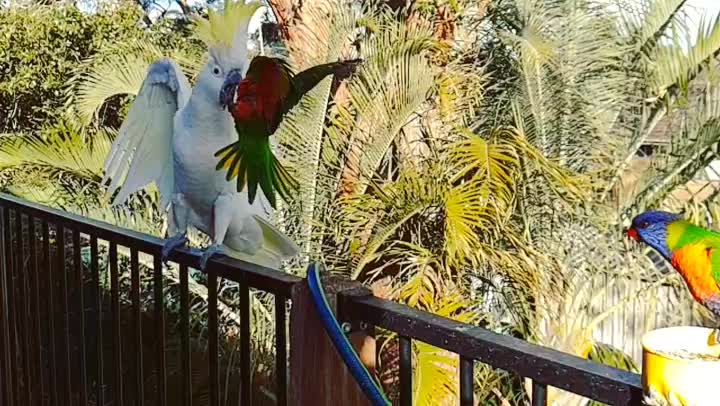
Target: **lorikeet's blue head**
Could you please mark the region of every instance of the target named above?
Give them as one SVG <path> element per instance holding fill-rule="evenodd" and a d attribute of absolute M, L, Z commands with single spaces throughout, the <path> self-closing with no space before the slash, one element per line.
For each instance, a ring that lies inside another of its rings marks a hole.
<path fill-rule="evenodd" d="M 670 260 L 672 255 L 667 243 L 667 228 L 669 224 L 681 219 L 679 215 L 672 213 L 661 211 L 648 211 L 637 216 L 633 219 L 631 227 L 627 231 L 627 235 L 634 240 L 644 242 L 656 250 L 667 259 Z"/>

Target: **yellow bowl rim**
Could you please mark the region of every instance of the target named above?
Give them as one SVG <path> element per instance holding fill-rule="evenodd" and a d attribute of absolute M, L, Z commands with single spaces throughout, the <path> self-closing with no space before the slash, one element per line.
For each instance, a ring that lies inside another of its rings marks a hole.
<path fill-rule="evenodd" d="M 696 359 L 690 359 L 682 358 L 666 354 L 667 353 L 659 353 L 658 351 L 647 345 L 648 336 L 664 330 L 688 329 L 697 330 L 707 330 L 708 332 L 712 332 L 712 328 L 697 326 L 669 326 L 645 332 L 641 339 L 641 344 L 643 349 L 643 353 L 649 353 L 657 356 L 661 358 L 676 361 L 682 363 L 696 363 L 716 365 L 720 362 L 720 357 L 718 360 Z"/>

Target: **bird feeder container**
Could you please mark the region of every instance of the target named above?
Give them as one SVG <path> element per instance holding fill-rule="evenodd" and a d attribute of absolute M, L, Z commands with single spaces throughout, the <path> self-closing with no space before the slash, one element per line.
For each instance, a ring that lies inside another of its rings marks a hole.
<path fill-rule="evenodd" d="M 642 338 L 643 353 L 642 366 L 642 383 L 646 398 L 654 399 L 649 404 L 676 406 L 720 406 L 719 384 L 720 370 L 720 345 L 711 345 L 712 329 L 702 327 L 680 326 L 659 329 L 648 332 Z"/>

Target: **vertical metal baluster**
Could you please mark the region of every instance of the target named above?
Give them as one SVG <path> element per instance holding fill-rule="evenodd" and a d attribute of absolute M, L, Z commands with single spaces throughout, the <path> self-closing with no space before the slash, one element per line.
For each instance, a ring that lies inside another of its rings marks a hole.
<path fill-rule="evenodd" d="M 243 273 L 240 277 L 239 287 L 240 301 L 240 320 L 241 325 L 240 336 L 241 352 L 240 350 L 241 366 L 241 405 L 252 405 L 252 396 L 250 382 L 251 382 L 250 359 L 250 325 L 249 290 L 246 278 Z"/>
<path fill-rule="evenodd" d="M 183 401 L 183 406 L 190 406 L 192 403 L 192 383 L 191 374 L 190 351 L 189 311 L 189 300 L 188 269 L 187 265 L 180 264 L 180 290 L 181 318 L 180 322 L 181 332 L 182 379 Z"/>
<path fill-rule="evenodd" d="M 412 345 L 410 337 L 399 336 L 399 358 L 400 362 L 399 366 L 400 388 L 400 406 L 412 406 Z"/>
<path fill-rule="evenodd" d="M 142 339 L 142 310 L 140 300 L 140 281 L 138 252 L 136 248 L 131 248 L 131 289 L 133 312 L 134 316 L 135 340 L 135 367 L 134 371 L 135 377 L 135 388 L 136 390 L 135 397 L 137 405 L 144 405 L 143 353 L 142 348 L 143 344 Z"/>
<path fill-rule="evenodd" d="M 73 245 L 73 263 L 76 280 L 78 301 L 79 310 L 79 345 L 78 349 L 79 375 L 79 398 L 82 406 L 87 404 L 87 386 L 86 351 L 86 346 L 85 342 L 86 338 L 85 327 L 84 280 L 84 275 L 81 254 L 81 243 L 79 230 L 75 229 L 72 233 Z"/>
<path fill-rule="evenodd" d="M 219 385 L 218 356 L 218 320 L 217 316 L 218 296 L 218 281 L 216 273 L 211 266 L 208 272 L 207 288 L 208 290 L 208 342 L 210 377 L 209 375 L 210 385 L 210 406 L 218 406 Z"/>
<path fill-rule="evenodd" d="M 43 260 L 46 268 L 44 272 L 46 280 L 46 298 L 48 330 L 48 345 L 49 351 L 48 358 L 49 362 L 50 382 L 49 400 L 51 404 L 56 404 L 59 395 L 58 391 L 57 360 L 56 342 L 57 336 L 55 327 L 54 300 L 55 293 L 53 287 L 54 268 L 51 256 L 50 241 L 49 224 L 44 219 L 42 222 L 43 244 Z"/>
<path fill-rule="evenodd" d="M 156 357 L 157 357 L 156 371 L 157 387 L 157 406 L 166 406 L 167 401 L 166 394 L 166 388 L 165 331 L 164 326 L 165 322 L 164 317 L 164 296 L 162 280 L 162 262 L 160 256 L 154 256 L 154 297 L 155 323 L 157 339 Z"/>
<path fill-rule="evenodd" d="M 42 404 L 45 392 L 45 385 L 43 377 L 43 358 L 42 331 L 40 321 L 41 316 L 40 281 L 40 272 L 37 259 L 37 246 L 38 240 L 37 236 L 36 221 L 34 217 L 28 215 L 29 254 L 30 258 L 29 269 L 28 273 L 31 277 L 32 284 L 31 289 L 32 312 L 31 321 L 33 324 L 33 336 L 32 343 L 35 350 L 35 355 L 33 371 L 36 390 L 36 404 Z"/>
<path fill-rule="evenodd" d="M 285 297 L 277 293 L 274 298 L 275 302 L 275 321 L 276 343 L 276 358 L 275 362 L 276 374 L 276 380 L 277 406 L 287 406 L 287 349 Z"/>
<path fill-rule="evenodd" d="M 460 359 L 460 406 L 473 406 L 474 402 L 473 390 L 474 374 L 474 363 L 473 359 L 469 359 L 461 356 Z"/>
<path fill-rule="evenodd" d="M 10 375 L 10 384 L 8 390 L 11 405 L 15 405 L 19 399 L 17 370 L 17 360 L 15 319 L 17 316 L 17 309 L 15 301 L 16 288 L 14 281 L 14 266 L 13 259 L 16 255 L 13 249 L 11 214 L 11 210 L 6 209 L 4 213 L 5 252 L 9 254 L 5 258 L 6 271 L 6 290 L 8 298 L 8 329 L 7 334 L 9 366 L 8 371 Z"/>
<path fill-rule="evenodd" d="M 113 392 L 116 404 L 122 406 L 123 404 L 122 350 L 121 345 L 121 333 L 119 297 L 120 293 L 119 288 L 118 261 L 117 252 L 117 243 L 110 242 L 109 254 L 111 281 L 111 304 L 113 339 L 114 362 L 111 369 L 114 371 L 114 387 Z"/>
<path fill-rule="evenodd" d="M 104 406 L 103 386 L 104 388 L 103 369 L 103 332 L 102 327 L 103 317 L 102 302 L 101 298 L 102 292 L 100 284 L 99 261 L 98 242 L 97 237 L 93 235 L 90 240 L 91 254 L 91 271 L 95 293 L 95 298 L 96 302 L 94 305 L 96 309 L 97 336 L 96 339 L 96 371 L 97 379 L 95 391 L 96 391 L 96 404 L 100 406 Z"/>
<path fill-rule="evenodd" d="M 26 374 L 27 395 L 28 405 L 37 404 L 38 391 L 39 385 L 36 378 L 37 374 L 38 356 L 37 345 L 35 345 L 35 318 L 33 313 L 34 307 L 34 274 L 30 256 L 30 247 L 33 241 L 32 236 L 29 232 L 29 225 L 32 219 L 29 215 L 25 215 L 25 220 L 20 224 L 27 224 L 28 234 L 22 233 L 20 243 L 20 251 L 22 260 L 22 264 L 21 268 L 24 281 L 23 286 L 24 294 L 24 298 L 23 302 L 24 310 L 23 314 L 26 319 L 25 330 L 23 334 L 24 338 Z M 23 215 L 19 218 L 23 221 Z"/>
<path fill-rule="evenodd" d="M 56 231 L 57 254 L 57 272 L 61 279 L 60 291 L 61 309 L 61 316 L 63 319 L 63 333 L 62 338 L 64 350 L 63 351 L 61 368 L 65 377 L 65 396 L 66 404 L 70 405 L 74 403 L 72 397 L 72 384 L 71 379 L 73 374 L 68 373 L 72 365 L 70 357 L 71 351 L 68 298 L 68 280 L 66 267 L 65 236 L 65 230 L 63 226 L 58 223 Z"/>
<path fill-rule="evenodd" d="M 533 381 L 532 392 L 532 406 L 547 406 L 547 385 L 543 384 Z"/>
<path fill-rule="evenodd" d="M 7 317 L 9 309 L 7 299 L 6 277 L 8 270 L 4 262 L 0 266 L 0 400 L 4 404 L 12 404 L 9 393 L 10 379 L 10 370 L 8 353 L 9 349 L 9 340 L 6 336 L 9 329 Z M 9 254 L 5 245 L 5 234 L 6 224 L 2 221 L 2 232 L 0 235 L 3 241 L 0 247 L 2 250 L 2 258 L 5 259 Z M 8 209 L 5 207 L 0 207 L 4 214 Z M 4 219 L 4 215 L 1 217 Z"/>
<path fill-rule="evenodd" d="M 25 404 L 31 404 L 31 397 L 30 372 L 29 374 L 30 363 L 29 359 L 30 353 L 28 346 L 28 330 L 26 324 L 29 320 L 27 309 L 27 287 L 24 248 L 23 217 L 21 211 L 15 211 L 15 253 L 17 253 L 15 260 L 17 283 L 16 288 L 19 288 L 16 293 L 16 301 L 17 305 L 16 310 L 20 312 L 17 319 L 18 337 L 19 341 L 18 350 L 21 362 L 23 384 Z"/>

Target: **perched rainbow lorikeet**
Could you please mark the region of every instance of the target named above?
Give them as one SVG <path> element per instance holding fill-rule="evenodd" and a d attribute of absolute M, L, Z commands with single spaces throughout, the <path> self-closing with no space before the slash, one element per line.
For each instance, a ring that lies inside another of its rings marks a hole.
<path fill-rule="evenodd" d="M 238 141 L 223 148 L 214 154 L 220 158 L 216 170 L 227 169 L 227 181 L 237 176 L 237 191 L 241 192 L 247 183 L 249 203 L 254 203 L 258 183 L 272 206 L 276 208 L 275 189 L 286 202 L 299 186 L 297 181 L 288 173 L 271 151 L 269 138 L 276 130 L 284 117 L 301 99 L 309 91 L 328 75 L 333 74 L 341 78 L 351 74 L 359 63 L 358 59 L 331 63 L 315 66 L 294 75 L 286 61 L 279 58 L 263 56 L 257 56 L 251 61 L 244 79 L 239 71 L 228 76 L 221 89 L 220 103 L 232 114 L 238 136 Z"/>
<path fill-rule="evenodd" d="M 708 230 L 682 219 L 679 215 L 662 211 L 648 211 L 637 216 L 633 219 L 631 227 L 627 231 L 628 236 L 636 241 L 640 241 L 650 246 L 663 256 L 683 277 L 694 299 L 709 310 L 720 319 L 720 233 Z M 715 344 L 720 344 L 720 330 L 715 329 L 712 339 Z"/>

